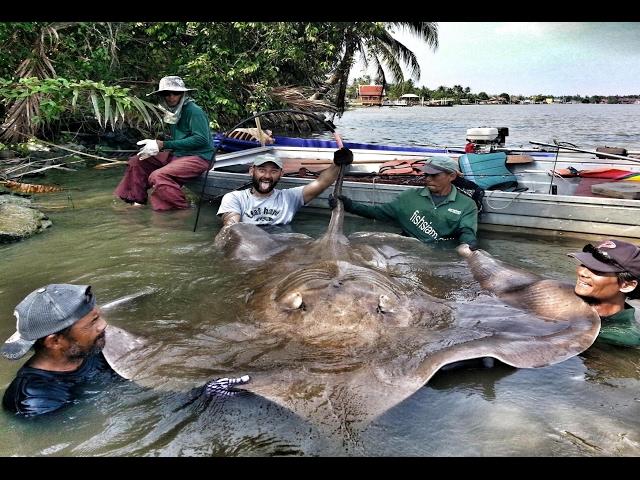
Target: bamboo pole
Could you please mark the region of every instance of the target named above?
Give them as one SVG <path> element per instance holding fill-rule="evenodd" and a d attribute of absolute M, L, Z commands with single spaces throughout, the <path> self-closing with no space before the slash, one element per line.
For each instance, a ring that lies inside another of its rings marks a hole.
<path fill-rule="evenodd" d="M 597 155 L 605 156 L 611 158 L 626 160 L 633 162 L 640 163 L 640 159 L 637 159 L 632 157 L 624 156 L 602 152 L 577 148 L 566 146 L 544 143 L 543 142 L 529 141 L 530 144 L 552 147 L 559 149 L 562 149 Z"/>
<path fill-rule="evenodd" d="M 121 160 L 108 159 L 110 158 L 95 155 L 86 153 L 65 147 L 60 146 L 40 139 L 31 135 L 28 135 L 21 132 L 15 132 L 24 136 L 35 140 L 46 145 L 52 146 L 52 147 L 72 152 L 76 154 L 98 159 L 101 160 L 105 160 L 108 162 L 117 162 Z"/>
<path fill-rule="evenodd" d="M 261 128 L 261 124 L 258 116 L 256 116 L 255 119 L 255 123 L 257 128 L 259 139 L 259 141 L 262 147 L 264 147 L 266 143 L 264 138 L 262 129 Z M 254 116 L 258 114 L 254 110 L 253 114 Z"/>

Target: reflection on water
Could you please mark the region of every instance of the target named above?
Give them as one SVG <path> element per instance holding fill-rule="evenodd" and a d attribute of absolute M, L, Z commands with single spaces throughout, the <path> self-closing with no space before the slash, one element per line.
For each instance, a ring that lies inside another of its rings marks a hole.
<path fill-rule="evenodd" d="M 213 377 L 239 373 L 196 364 L 196 359 L 177 357 L 174 365 L 168 358 L 166 375 L 178 380 L 165 388 L 151 389 L 127 382 L 117 383 L 46 420 L 22 421 L 0 412 L 0 455 L 72 456 L 77 455 L 392 455 L 640 455 L 640 355 L 634 350 L 595 345 L 588 352 L 556 365 L 539 369 L 515 369 L 499 364 L 490 369 L 473 366 L 438 373 L 428 385 L 371 423 L 349 443 L 335 443 L 298 416 L 257 396 L 245 395 L 226 401 L 189 398 L 189 389 Z M 192 232 L 195 210 L 160 214 L 114 202 L 111 193 L 123 171 L 89 171 L 47 177 L 69 186 L 74 208 L 64 193 L 35 197 L 54 222 L 53 228 L 26 241 L 0 247 L 0 339 L 8 338 L 16 326 L 10 311 L 27 293 L 46 283 L 91 282 L 109 322 L 156 341 L 160 349 L 164 344 L 222 358 L 228 353 L 216 351 L 215 332 L 241 319 L 247 291 L 242 272 L 222 259 L 211 243 L 219 227 L 214 206 L 204 205 L 197 232 Z M 551 278 L 573 280 L 575 264 L 564 254 L 582 247 L 580 240 L 485 233 L 480 246 L 501 260 Z M 411 271 L 412 265 L 397 266 L 417 282 L 428 282 L 432 295 L 448 295 L 448 300 L 466 300 L 478 288 L 457 256 L 444 252 L 425 260 L 425 268 Z M 293 230 L 317 237 L 326 227 L 328 215 L 304 210 L 292 225 Z M 395 227 L 348 216 L 345 226 L 346 233 L 362 230 L 397 231 Z M 0 387 L 6 388 L 22 362 L 0 361 Z M 457 120 L 462 128 L 490 124 L 490 120 L 476 122 Z M 456 114 L 455 109 L 431 109 L 439 115 Z M 350 137 L 348 128 L 342 130 L 345 140 L 365 140 Z"/>

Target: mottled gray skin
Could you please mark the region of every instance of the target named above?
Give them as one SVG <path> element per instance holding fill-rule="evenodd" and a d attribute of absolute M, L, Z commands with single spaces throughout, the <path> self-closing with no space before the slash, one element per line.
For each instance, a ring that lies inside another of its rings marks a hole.
<path fill-rule="evenodd" d="M 587 349 L 596 339 L 601 323 L 596 313 L 574 293 L 572 287 L 506 266 L 482 250 L 471 252 L 466 246 L 458 249 L 474 277 L 487 292 L 455 303 L 432 295 L 427 292 L 443 292 L 446 297 L 467 289 L 474 279 L 442 280 L 437 275 L 437 263 L 460 261 L 409 238 L 386 233 L 358 233 L 346 238 L 342 230 L 344 215 L 342 202 L 338 202 L 325 235 L 316 240 L 300 234 L 269 235 L 255 225 L 239 223 L 231 226 L 215 240 L 234 269 L 244 273 L 243 284 L 237 286 L 247 292 L 245 305 L 238 305 L 237 320 L 213 326 L 181 344 L 146 344 L 118 329 L 108 331 L 106 354 L 124 376 L 154 387 L 173 387 L 176 380 L 201 382 L 214 371 L 230 376 L 249 374 L 252 380 L 242 387 L 287 408 L 343 442 L 355 441 L 359 429 L 424 386 L 441 367 L 463 360 L 491 357 L 519 368 L 541 367 L 562 361 Z M 439 282 L 436 289 L 411 269 L 426 266 L 436 269 L 430 280 Z M 125 348 L 114 348 L 116 339 Z"/>
<path fill-rule="evenodd" d="M 220 246 L 229 258 L 235 259 L 251 272 L 252 293 L 246 301 L 266 350 L 253 352 L 249 361 L 237 363 L 237 373 L 249 373 L 253 380 L 243 387 L 282 405 L 332 432 L 348 438 L 360 428 L 422 387 L 442 366 L 462 360 L 492 357 L 519 368 L 540 367 L 562 361 L 583 351 L 594 342 L 601 323 L 594 311 L 576 295 L 571 287 L 514 269 L 497 261 L 484 251 L 459 251 L 467 260 L 475 279 L 493 295 L 480 304 L 455 305 L 431 296 L 393 269 L 401 250 L 368 245 L 366 234 L 353 234 L 349 240 L 342 233 L 343 209 L 340 201 L 333 213 L 327 233 L 317 240 L 267 235 L 256 226 L 240 223 L 232 226 Z M 378 244 L 381 237 L 389 245 L 400 246 L 417 241 L 392 234 L 374 234 Z"/>

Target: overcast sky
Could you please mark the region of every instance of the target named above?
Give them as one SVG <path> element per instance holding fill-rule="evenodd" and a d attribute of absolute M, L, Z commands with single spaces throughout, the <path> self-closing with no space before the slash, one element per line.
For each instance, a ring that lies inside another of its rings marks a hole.
<path fill-rule="evenodd" d="M 491 94 L 507 93 L 526 96 L 538 94 L 565 95 L 619 95 L 640 94 L 640 22 L 608 22 L 604 23 L 584 22 L 568 23 L 486 22 L 470 23 L 438 22 L 439 47 L 434 53 L 409 34 L 398 32 L 393 35 L 415 53 L 421 66 L 421 76 L 416 85 L 434 89 L 441 85 L 451 87 L 456 84 L 470 88 L 473 93 L 485 92 Z M 363 72 L 352 71 L 352 77 Z"/>

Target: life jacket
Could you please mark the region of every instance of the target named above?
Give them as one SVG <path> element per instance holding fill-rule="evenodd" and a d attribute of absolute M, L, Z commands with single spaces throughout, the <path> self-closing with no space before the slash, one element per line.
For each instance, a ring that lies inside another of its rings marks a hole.
<path fill-rule="evenodd" d="M 425 164 L 426 160 L 422 159 L 413 161 L 405 160 L 394 160 L 383 163 L 380 167 L 378 173 L 381 175 L 423 175 L 422 167 Z"/>
<path fill-rule="evenodd" d="M 583 170 L 579 172 L 579 177 L 592 178 L 612 179 L 615 180 L 620 179 L 635 173 L 629 170 L 624 170 L 615 168 L 605 167 Z"/>

